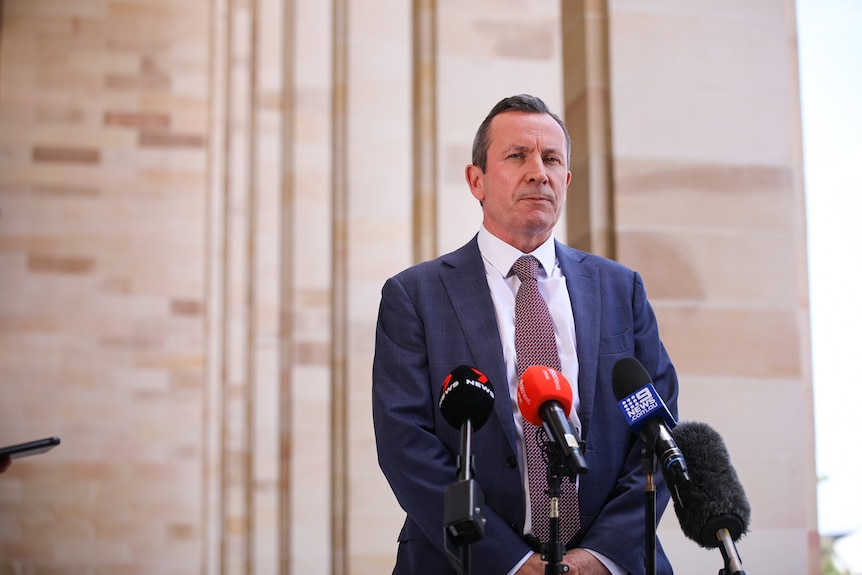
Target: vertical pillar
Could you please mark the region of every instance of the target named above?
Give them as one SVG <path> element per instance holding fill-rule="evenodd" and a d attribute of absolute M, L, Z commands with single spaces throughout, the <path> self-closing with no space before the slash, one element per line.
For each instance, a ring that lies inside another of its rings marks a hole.
<path fill-rule="evenodd" d="M 436 0 L 414 0 L 412 14 L 413 64 L 412 68 L 413 86 L 413 247 L 414 261 L 423 261 L 437 256 L 437 197 L 436 76 Z"/>
<path fill-rule="evenodd" d="M 567 243 L 577 248 L 607 257 L 615 257 L 613 196 L 611 150 L 611 124 L 609 100 L 608 31 L 608 6 L 606 0 L 572 0 L 561 3 L 561 20 L 563 28 L 563 82 L 566 122 L 572 141 L 570 165 L 572 181 L 569 187 L 566 218 L 568 234 Z"/>

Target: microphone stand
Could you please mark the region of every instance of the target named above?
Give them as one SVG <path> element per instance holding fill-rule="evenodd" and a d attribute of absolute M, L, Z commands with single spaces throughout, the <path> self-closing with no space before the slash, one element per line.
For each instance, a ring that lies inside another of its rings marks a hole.
<path fill-rule="evenodd" d="M 471 575 L 471 553 L 470 544 L 483 539 L 486 520 L 483 512 L 484 498 L 477 482 L 473 478 L 472 421 L 468 418 L 461 427 L 461 451 L 457 460 L 459 481 L 447 488 L 444 503 L 444 546 L 451 565 L 461 575 Z"/>
<path fill-rule="evenodd" d="M 719 570 L 719 575 L 747 575 L 742 567 L 742 562 L 737 550 L 730 532 L 727 528 L 722 528 L 715 534 L 721 543 L 719 548 L 724 560 L 724 569 Z"/>
<path fill-rule="evenodd" d="M 541 442 L 542 450 L 546 457 L 548 488 L 546 492 L 549 497 L 550 506 L 549 515 L 549 541 L 541 545 L 542 552 L 541 557 L 546 563 L 544 575 L 558 575 L 569 571 L 569 567 L 561 563 L 565 550 L 565 542 L 560 540 L 560 529 L 559 500 L 562 494 L 562 477 L 568 477 L 570 481 L 576 481 L 577 475 L 572 472 L 566 464 L 564 454 L 554 441 L 547 439 L 547 435 L 541 426 L 537 431 L 546 439 Z"/>
<path fill-rule="evenodd" d="M 656 485 L 654 479 L 657 468 L 657 459 L 653 450 L 645 447 L 642 451 L 642 469 L 646 477 L 645 488 L 645 561 L 646 575 L 656 575 L 656 525 L 657 521 L 656 492 Z"/>

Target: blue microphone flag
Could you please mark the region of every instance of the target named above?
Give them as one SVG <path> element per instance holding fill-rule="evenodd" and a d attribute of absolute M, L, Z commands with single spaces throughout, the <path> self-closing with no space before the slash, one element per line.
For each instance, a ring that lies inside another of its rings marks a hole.
<path fill-rule="evenodd" d="M 633 431 L 638 432 L 645 423 L 654 417 L 661 417 L 670 430 L 676 426 L 676 422 L 665 404 L 651 383 L 647 384 L 619 400 L 618 404 Z"/>

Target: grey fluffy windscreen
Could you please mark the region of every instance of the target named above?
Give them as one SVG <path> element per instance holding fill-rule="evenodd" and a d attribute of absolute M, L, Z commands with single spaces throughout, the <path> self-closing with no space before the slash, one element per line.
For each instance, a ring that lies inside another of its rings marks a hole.
<path fill-rule="evenodd" d="M 675 440 L 686 460 L 691 479 L 690 483 L 679 486 L 681 506 L 675 503 L 674 508 L 683 532 L 689 538 L 705 548 L 715 548 L 720 544 L 715 532 L 727 527 L 733 540 L 748 532 L 751 510 L 743 488 L 723 440 L 718 432 L 705 423 L 684 421 L 673 430 Z"/>

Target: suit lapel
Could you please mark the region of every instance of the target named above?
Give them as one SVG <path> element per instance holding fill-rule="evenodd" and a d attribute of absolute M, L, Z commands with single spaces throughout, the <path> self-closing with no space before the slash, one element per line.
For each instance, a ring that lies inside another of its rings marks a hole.
<path fill-rule="evenodd" d="M 495 312 L 488 287 L 483 260 L 475 236 L 472 241 L 460 249 L 444 257 L 441 272 L 441 279 L 450 302 L 454 309 L 465 335 L 467 345 L 477 364 L 474 366 L 487 375 L 493 385 L 495 393 L 494 411 L 502 426 L 514 453 L 516 449 L 516 438 L 512 413 L 512 404 Z"/>
<path fill-rule="evenodd" d="M 585 254 L 557 242 L 556 247 L 557 257 L 564 275 L 572 306 L 575 328 L 579 368 L 578 379 L 578 390 L 580 402 L 579 415 L 583 429 L 582 436 L 585 441 L 589 428 L 595 395 L 595 386 L 597 379 L 598 359 L 600 336 L 601 298 L 599 269 L 584 263 Z"/>

